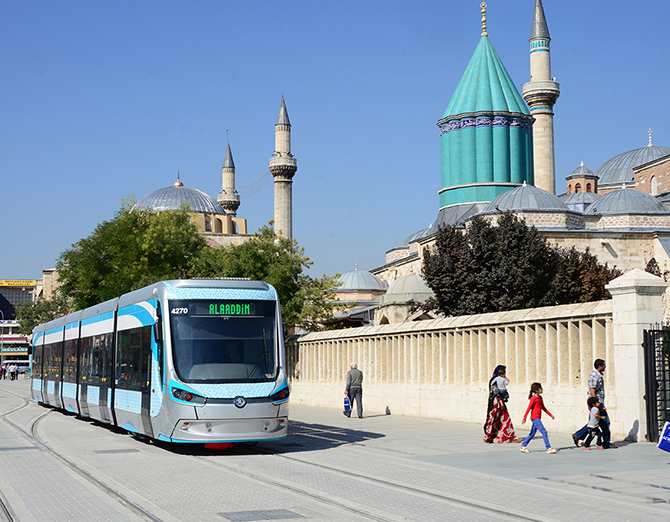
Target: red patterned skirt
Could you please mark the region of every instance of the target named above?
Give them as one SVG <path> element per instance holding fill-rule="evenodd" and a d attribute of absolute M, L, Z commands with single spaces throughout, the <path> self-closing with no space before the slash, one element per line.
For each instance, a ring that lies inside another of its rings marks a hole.
<path fill-rule="evenodd" d="M 502 443 L 513 442 L 517 440 L 512 422 L 506 406 L 505 402 L 496 397 L 494 400 L 493 407 L 488 416 L 485 432 L 484 442 L 489 443 Z"/>

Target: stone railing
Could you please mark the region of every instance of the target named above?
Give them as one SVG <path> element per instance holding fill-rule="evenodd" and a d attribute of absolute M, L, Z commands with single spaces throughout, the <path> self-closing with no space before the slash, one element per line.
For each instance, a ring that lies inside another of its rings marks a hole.
<path fill-rule="evenodd" d="M 634 345 L 643 328 L 661 321 L 660 293 L 666 286 L 661 279 L 637 270 L 611 282 L 614 300 L 515 311 L 313 333 L 287 344 L 287 368 L 291 381 L 292 403 L 341 409 L 345 377 L 351 362 L 356 362 L 364 375 L 364 406 L 367 415 L 386 413 L 470 422 L 484 422 L 489 380 L 496 365 L 505 364 L 511 381 L 509 408 L 515 423 L 519 425 L 526 407 L 530 384 L 537 381 L 543 384 L 545 404 L 557 419 L 546 424 L 555 431 L 571 431 L 586 423 L 587 378 L 597 357 L 606 360 L 606 401 L 615 435 L 637 438 L 644 414 L 642 363 L 642 349 Z M 626 395 L 625 412 L 618 406 L 617 395 Z M 626 317 L 626 324 L 616 324 L 612 317 Z M 637 403 L 631 397 L 639 396 Z"/>

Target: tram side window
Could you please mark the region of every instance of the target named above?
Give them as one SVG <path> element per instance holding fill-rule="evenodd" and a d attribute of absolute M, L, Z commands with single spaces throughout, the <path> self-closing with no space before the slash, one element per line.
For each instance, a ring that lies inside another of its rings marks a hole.
<path fill-rule="evenodd" d="M 77 353 L 77 339 L 72 339 L 70 340 L 66 340 L 64 344 L 63 363 L 63 382 L 76 383 Z"/>
<path fill-rule="evenodd" d="M 37 345 L 33 347 L 32 370 L 32 377 L 36 379 L 42 379 L 42 374 L 41 370 L 42 362 L 43 346 Z"/>
<path fill-rule="evenodd" d="M 84 339 L 82 339 L 82 362 L 86 367 L 87 372 L 83 374 L 87 377 L 85 380 L 89 385 L 102 386 L 109 386 L 111 375 L 112 345 L 113 333 L 106 333 L 93 336 L 87 339 L 90 343 L 90 348 L 86 346 L 86 352 L 84 352 Z"/>
<path fill-rule="evenodd" d="M 80 382 L 87 385 L 90 381 L 92 373 L 92 337 L 86 337 L 81 339 L 80 344 L 80 371 L 81 375 Z"/>
<path fill-rule="evenodd" d="M 60 375 L 60 366 L 62 342 L 48 343 L 44 347 L 44 361 L 45 365 L 44 372 L 45 373 L 44 377 L 48 380 L 58 380 Z"/>
<path fill-rule="evenodd" d="M 140 390 L 147 389 L 150 381 L 151 347 L 151 338 L 152 326 L 143 327 L 127 330 L 119 332 L 119 342 L 117 362 L 117 387 L 130 390 Z"/>

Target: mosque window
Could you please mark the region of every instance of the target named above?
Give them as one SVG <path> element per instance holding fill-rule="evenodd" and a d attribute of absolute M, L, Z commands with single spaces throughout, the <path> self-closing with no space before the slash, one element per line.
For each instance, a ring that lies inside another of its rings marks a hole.
<path fill-rule="evenodd" d="M 651 195 L 655 197 L 658 193 L 658 181 L 656 176 L 652 176 L 651 181 Z"/>
<path fill-rule="evenodd" d="M 590 183 L 589 182 L 586 186 L 586 192 L 592 192 L 592 187 Z"/>
<path fill-rule="evenodd" d="M 575 192 L 580 192 L 581 190 L 581 184 L 577 183 L 575 186 Z"/>
<path fill-rule="evenodd" d="M 211 232 L 212 230 L 212 224 L 211 219 L 209 216 L 205 216 L 205 231 L 207 232 Z"/>
<path fill-rule="evenodd" d="M 567 187 L 567 191 L 566 191 L 568 194 L 572 192 L 572 188 L 570 184 L 568 184 Z"/>

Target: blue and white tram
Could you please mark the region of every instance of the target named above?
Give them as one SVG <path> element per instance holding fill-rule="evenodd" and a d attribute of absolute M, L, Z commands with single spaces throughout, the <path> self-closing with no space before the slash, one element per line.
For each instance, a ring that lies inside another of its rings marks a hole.
<path fill-rule="evenodd" d="M 287 436 L 289 390 L 286 378 L 280 307 L 275 289 L 266 283 L 243 280 L 210 279 L 164 281 L 36 327 L 33 331 L 32 397 L 37 401 L 159 440 L 174 442 L 219 443 L 276 440 Z"/>

